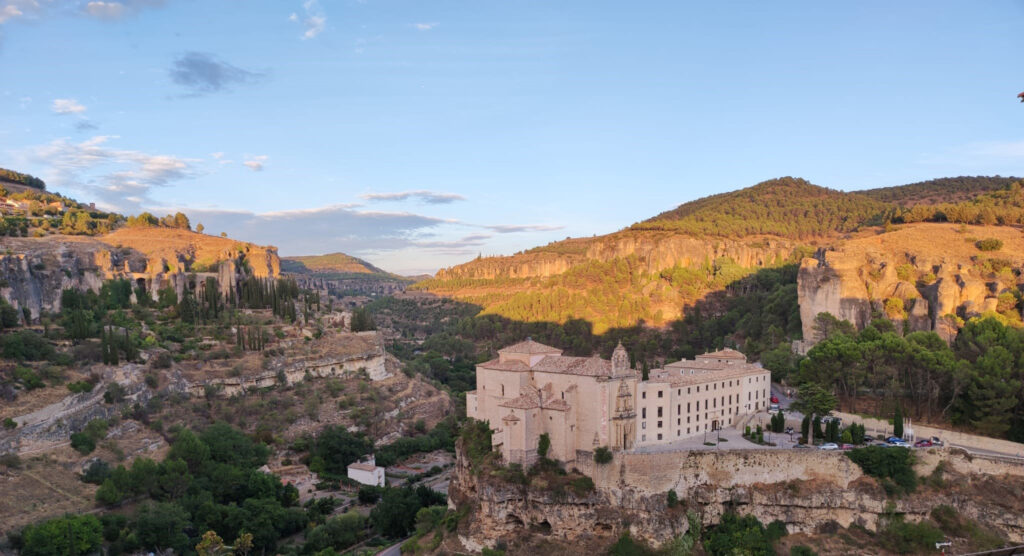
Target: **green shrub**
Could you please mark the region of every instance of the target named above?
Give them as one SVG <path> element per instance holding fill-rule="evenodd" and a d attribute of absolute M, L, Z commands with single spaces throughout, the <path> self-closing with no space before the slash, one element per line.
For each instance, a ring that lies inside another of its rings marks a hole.
<path fill-rule="evenodd" d="M 3 427 L 6 429 L 14 429 L 18 426 L 17 422 L 12 419 L 12 418 L 9 417 L 4 419 L 3 423 Z"/>
<path fill-rule="evenodd" d="M 584 495 L 594 491 L 595 485 L 593 481 L 589 476 L 582 475 L 572 478 L 569 482 L 569 487 L 576 495 Z"/>
<path fill-rule="evenodd" d="M 91 392 L 96 384 L 88 381 L 75 381 L 67 384 L 68 390 L 73 393 L 84 393 Z"/>
<path fill-rule="evenodd" d="M 96 449 L 96 441 L 88 435 L 80 432 L 78 433 L 73 433 L 70 438 L 71 442 L 71 447 L 84 455 L 87 455 Z"/>
<path fill-rule="evenodd" d="M 1003 243 L 1001 240 L 993 238 L 986 238 L 976 242 L 975 245 L 979 250 L 984 251 L 995 251 L 999 250 L 1003 247 Z"/>
<path fill-rule="evenodd" d="M 790 550 L 790 556 L 819 556 L 816 552 L 810 548 L 804 545 L 794 545 Z"/>
<path fill-rule="evenodd" d="M 915 458 L 910 449 L 897 447 L 889 448 L 878 446 L 870 446 L 849 451 L 844 454 L 860 466 L 865 474 L 880 479 L 883 485 L 890 494 L 896 494 L 913 492 L 916 488 L 917 482 L 917 477 L 913 469 Z"/>
<path fill-rule="evenodd" d="M 675 490 L 669 490 L 667 494 L 667 505 L 669 508 L 673 508 L 677 506 L 679 501 L 678 496 Z"/>
<path fill-rule="evenodd" d="M 601 447 L 595 448 L 594 455 L 594 459 L 595 463 L 600 464 L 606 464 L 611 462 L 613 458 L 612 452 L 606 447 Z"/>
<path fill-rule="evenodd" d="M 14 369 L 13 374 L 14 378 L 21 383 L 26 389 L 31 390 L 44 387 L 45 385 L 40 376 L 33 369 L 19 366 Z"/>
<path fill-rule="evenodd" d="M 888 526 L 881 532 L 880 539 L 882 545 L 889 550 L 902 554 L 929 552 L 933 551 L 936 543 L 942 541 L 945 537 L 942 532 L 926 522 L 916 523 L 905 522 L 900 515 L 890 520 Z"/>

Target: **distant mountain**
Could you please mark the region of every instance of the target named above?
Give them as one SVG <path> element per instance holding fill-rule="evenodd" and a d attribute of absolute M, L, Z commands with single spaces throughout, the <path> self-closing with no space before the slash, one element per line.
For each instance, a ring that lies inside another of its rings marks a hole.
<path fill-rule="evenodd" d="M 848 193 L 814 185 L 800 178 L 784 177 L 763 182 L 748 188 L 695 200 L 632 226 L 633 230 L 657 230 L 678 232 L 695 236 L 741 237 L 762 234 L 795 239 L 806 239 L 853 231 L 866 224 L 879 224 L 890 205 L 857 193 Z"/>
<path fill-rule="evenodd" d="M 974 199 L 983 194 L 1003 189 L 1023 178 L 1016 177 L 981 176 L 961 176 L 935 179 L 905 185 L 872 189 L 857 191 L 856 193 L 876 200 L 908 207 L 920 204 L 929 205 L 945 203 L 958 203 Z"/>
<path fill-rule="evenodd" d="M 298 274 L 375 274 L 393 276 L 388 272 L 377 267 L 366 261 L 343 253 L 339 252 L 321 255 L 282 257 L 282 271 Z"/>

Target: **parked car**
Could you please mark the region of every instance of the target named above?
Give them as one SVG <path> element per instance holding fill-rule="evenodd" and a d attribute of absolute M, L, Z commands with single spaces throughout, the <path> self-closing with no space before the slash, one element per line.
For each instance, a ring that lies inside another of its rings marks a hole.
<path fill-rule="evenodd" d="M 777 403 L 771 403 L 768 410 L 769 413 L 774 413 L 779 411 L 779 404 Z"/>
<path fill-rule="evenodd" d="M 776 404 L 780 403 L 778 397 L 774 395 L 772 395 L 770 399 L 770 401 L 772 404 Z"/>
<path fill-rule="evenodd" d="M 798 443 L 793 446 L 794 449 L 807 449 L 811 447 L 806 444 L 800 444 Z"/>
<path fill-rule="evenodd" d="M 842 421 L 842 419 L 838 417 L 832 416 L 825 416 L 821 419 L 821 423 L 826 424 L 831 422 L 834 421 L 841 425 Z"/>
<path fill-rule="evenodd" d="M 890 446 L 895 447 L 899 447 L 910 448 L 911 444 L 902 440 L 899 440 L 899 441 L 891 443 Z"/>
<path fill-rule="evenodd" d="M 944 442 L 939 438 L 934 436 L 930 438 L 930 440 L 934 446 L 940 446 L 938 447 L 944 446 Z"/>
<path fill-rule="evenodd" d="M 784 432 L 787 434 L 792 434 L 796 431 L 792 428 L 794 427 L 786 427 Z"/>
<path fill-rule="evenodd" d="M 839 449 L 839 446 L 835 443 L 825 443 L 820 446 L 819 449 L 824 450 L 830 451 Z"/>
<path fill-rule="evenodd" d="M 844 443 L 840 445 L 840 449 L 843 450 L 851 450 L 855 448 L 856 447 L 852 444 Z"/>
<path fill-rule="evenodd" d="M 891 436 L 886 439 L 886 443 L 893 444 L 903 442 L 903 439 L 899 437 L 893 436 Z"/>
<path fill-rule="evenodd" d="M 926 439 L 922 439 L 914 443 L 914 447 L 920 448 L 927 447 L 932 447 L 934 443 L 930 440 Z"/>

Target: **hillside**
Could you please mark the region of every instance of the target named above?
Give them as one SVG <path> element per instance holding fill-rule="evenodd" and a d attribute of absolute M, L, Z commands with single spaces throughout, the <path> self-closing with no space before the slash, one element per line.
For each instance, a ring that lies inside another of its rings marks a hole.
<path fill-rule="evenodd" d="M 684 316 L 696 302 L 728 291 L 731 283 L 742 293 L 739 280 L 762 269 L 794 264 L 821 248 L 830 249 L 849 240 L 874 237 L 883 226 L 930 222 L 975 225 L 1018 225 L 1024 222 L 1024 187 L 1005 184 L 1010 178 L 951 178 L 871 191 L 871 196 L 819 187 L 799 178 L 777 178 L 742 190 L 699 199 L 612 234 L 559 241 L 509 256 L 480 258 L 439 272 L 433 279 L 417 283 L 414 288 L 479 305 L 484 312 L 517 320 L 562 322 L 585 318 L 599 334 L 611 328 L 631 326 L 640 320 L 660 327 Z M 977 229 L 979 237 L 999 236 Z M 954 264 L 973 265 L 969 257 Z M 913 257 L 914 246 L 907 244 L 908 256 Z M 907 201 L 906 208 L 893 200 Z M 714 302 L 705 309 L 715 311 Z"/>
<path fill-rule="evenodd" d="M 338 252 L 322 255 L 282 257 L 282 271 L 300 274 L 329 274 L 333 273 L 344 274 L 390 274 L 385 271 L 361 259 L 342 253 Z"/>
<path fill-rule="evenodd" d="M 1017 177 L 983 176 L 963 176 L 951 178 L 942 178 L 898 186 L 880 188 L 857 191 L 856 193 L 875 200 L 907 207 L 918 205 L 934 205 L 944 203 L 958 203 L 971 200 L 981 195 L 1002 189 L 1021 179 Z"/>
<path fill-rule="evenodd" d="M 45 182 L 41 179 L 31 175 L 11 170 L 4 168 L 0 168 L 0 185 L 4 186 L 8 186 L 12 184 L 16 186 L 22 186 L 38 190 L 45 190 L 46 186 Z"/>
<path fill-rule="evenodd" d="M 703 198 L 687 203 L 632 226 L 636 230 L 661 230 L 679 232 L 695 236 L 744 237 L 749 235 L 764 234 L 796 239 L 805 239 L 853 231 L 864 225 L 879 224 L 890 207 L 885 203 L 854 193 L 848 193 L 818 186 L 799 178 L 784 177 L 763 182 L 748 188 Z"/>

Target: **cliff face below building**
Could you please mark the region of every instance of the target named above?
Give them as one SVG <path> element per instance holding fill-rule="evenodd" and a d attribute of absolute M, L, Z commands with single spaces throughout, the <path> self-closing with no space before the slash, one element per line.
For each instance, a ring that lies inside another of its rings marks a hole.
<path fill-rule="evenodd" d="M 127 228 L 99 237 L 69 236 L 50 236 L 39 238 L 0 238 L 0 295 L 18 310 L 27 309 L 35 322 L 43 312 L 60 312 L 61 291 L 69 288 L 98 291 L 104 281 L 116 278 L 131 279 L 134 287 L 143 287 L 148 294 L 155 296 L 158 290 L 168 286 L 173 287 L 180 296 L 188 285 L 189 275 L 195 273 L 199 279 L 215 276 L 225 292 L 245 276 L 274 277 L 280 273 L 280 264 L 275 247 L 263 247 L 226 238 L 208 236 L 183 230 L 162 228 Z"/>
<path fill-rule="evenodd" d="M 922 223 L 905 226 L 895 231 L 839 242 L 802 261 L 798 277 L 798 291 L 803 334 L 808 346 L 820 338 L 814 322 L 818 313 L 827 312 L 862 329 L 875 315 L 883 315 L 911 331 L 934 331 L 949 341 L 955 336 L 961 321 L 987 313 L 1016 311 L 1014 296 L 1019 290 L 1024 261 L 1024 237 L 1018 229 L 1007 227 L 962 226 L 953 224 Z M 976 246 L 983 239 L 998 239 L 1003 247 L 992 251 L 983 251 Z"/>
<path fill-rule="evenodd" d="M 561 549 L 575 553 L 604 553 L 627 529 L 632 536 L 656 547 L 689 531 L 687 512 L 693 513 L 704 526 L 715 525 L 726 510 L 755 516 L 764 523 L 782 520 L 790 533 L 810 533 L 854 525 L 876 530 L 890 509 L 902 514 L 910 521 L 924 520 L 937 504 L 952 504 L 962 515 L 991 527 L 1011 542 L 1024 542 L 1024 506 L 1019 498 L 992 495 L 997 492 L 1019 492 L 1024 486 L 1024 465 L 986 461 L 984 466 L 962 453 L 934 450 L 922 456 L 917 471 L 926 475 L 942 460 L 948 476 L 958 481 L 945 492 L 922 486 L 916 494 L 896 499 L 888 498 L 881 486 L 840 453 L 809 451 L 740 450 L 724 452 L 678 452 L 658 454 L 616 454 L 614 461 L 606 465 L 585 464 L 581 471 L 593 477 L 596 489 L 586 494 L 558 493 L 542 484 L 511 484 L 492 474 L 476 473 L 462 456 L 449 489 L 450 506 L 471 508 L 458 531 L 458 540 L 443 548 L 455 551 L 476 551 L 502 543 L 514 554 Z M 674 508 L 667 507 L 667 490 L 676 490 L 681 504 Z"/>

